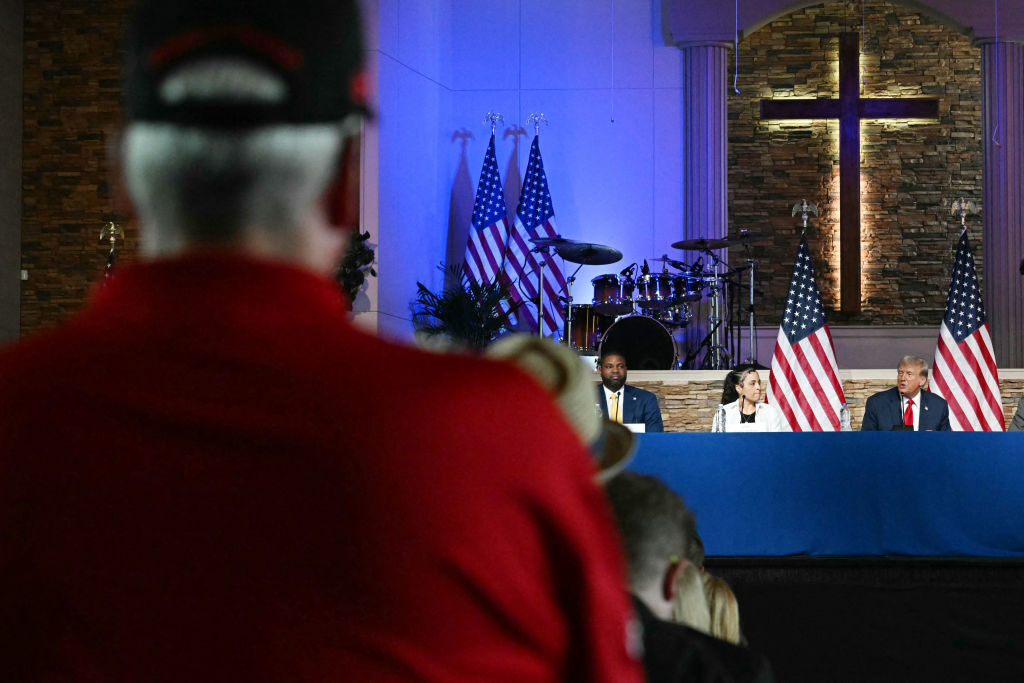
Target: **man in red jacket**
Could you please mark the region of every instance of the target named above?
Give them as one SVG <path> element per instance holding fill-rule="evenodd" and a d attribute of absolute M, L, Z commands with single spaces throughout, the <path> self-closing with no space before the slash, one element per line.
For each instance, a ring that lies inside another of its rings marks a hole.
<path fill-rule="evenodd" d="M 343 148 L 364 109 L 363 54 L 354 2 L 330 1 L 157 0 L 143 3 L 128 36 L 122 166 L 141 227 L 143 263 L 122 269 L 69 324 L 0 353 L 0 677 L 4 680 L 203 681 L 232 680 L 475 681 L 638 681 L 640 673 L 625 644 L 629 613 L 617 540 L 587 452 L 543 389 L 506 363 L 427 353 L 387 343 L 352 328 L 330 274 L 352 226 Z"/>

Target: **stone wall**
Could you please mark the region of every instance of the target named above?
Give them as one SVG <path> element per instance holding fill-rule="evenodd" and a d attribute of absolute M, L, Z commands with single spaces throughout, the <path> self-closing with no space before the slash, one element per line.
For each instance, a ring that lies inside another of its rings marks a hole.
<path fill-rule="evenodd" d="M 838 45 L 840 32 L 861 32 L 861 2 L 831 2 L 795 11 L 749 34 L 739 44 L 739 94 L 729 94 L 729 235 L 745 227 L 760 235 L 751 241 L 760 272 L 759 322 L 778 323 L 797 248 L 797 219 L 790 216 L 791 205 L 803 197 L 818 204 L 820 214 L 808 234 L 817 278 L 831 323 L 938 325 L 943 313 L 959 226 L 949 213 L 950 200 L 961 196 L 981 203 L 982 150 L 980 52 L 968 38 L 903 5 L 870 0 L 865 4 L 861 97 L 926 97 L 939 99 L 938 121 L 873 120 L 861 122 L 862 314 L 839 314 L 839 150 L 837 121 L 807 120 L 766 122 L 759 119 L 761 99 L 838 97 Z M 976 215 L 968 225 L 981 280 L 981 222 Z M 735 248 L 729 259 L 736 266 L 746 257 Z"/>
<path fill-rule="evenodd" d="M 112 172 L 108 165 L 108 149 L 120 122 L 120 44 L 123 20 L 131 0 L 24 0 L 25 25 L 22 248 L 21 267 L 28 271 L 28 280 L 21 284 L 22 335 L 51 326 L 79 308 L 103 270 L 107 250 L 98 244 L 99 233 L 107 221 L 125 219 L 116 213 L 112 197 Z M 133 253 L 136 231 L 128 225 L 127 258 Z"/>
<path fill-rule="evenodd" d="M 722 380 L 695 379 L 690 381 L 684 378 L 691 373 L 679 373 L 678 379 L 666 380 L 645 380 L 636 373 L 630 373 L 630 384 L 650 391 L 657 394 L 666 432 L 709 431 L 715 409 L 720 401 L 722 389 Z M 866 399 L 874 393 L 894 386 L 895 374 L 893 370 L 893 377 L 886 379 L 843 379 L 843 387 L 851 413 L 852 428 L 859 430 Z M 1014 414 L 1019 398 L 1024 395 L 1024 377 L 1011 379 L 1002 379 L 1000 383 L 1004 412 L 1007 425 Z"/>

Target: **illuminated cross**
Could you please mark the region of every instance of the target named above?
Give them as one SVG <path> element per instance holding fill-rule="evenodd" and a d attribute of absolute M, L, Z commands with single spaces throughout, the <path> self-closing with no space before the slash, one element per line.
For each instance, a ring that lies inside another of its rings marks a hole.
<path fill-rule="evenodd" d="M 860 120 L 887 118 L 938 118 L 938 99 L 860 98 L 859 93 L 859 36 L 855 33 L 842 33 L 839 42 L 839 99 L 761 100 L 761 119 L 838 119 L 840 131 L 840 235 L 841 311 L 848 313 L 858 313 L 861 309 L 860 188 Z"/>

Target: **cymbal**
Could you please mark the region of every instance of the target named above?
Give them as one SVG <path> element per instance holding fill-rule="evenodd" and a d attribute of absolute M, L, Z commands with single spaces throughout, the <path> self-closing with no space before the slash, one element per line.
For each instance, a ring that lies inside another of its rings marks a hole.
<path fill-rule="evenodd" d="M 674 268 L 684 270 L 689 268 L 689 266 L 683 262 L 669 258 L 666 254 L 661 257 L 657 257 L 649 259 L 649 261 L 658 262 L 662 262 L 666 263 Z"/>
<path fill-rule="evenodd" d="M 695 251 L 704 251 L 728 247 L 730 243 L 729 237 L 717 239 L 706 239 L 702 238 L 679 241 L 671 244 L 672 248 Z"/>
<path fill-rule="evenodd" d="M 623 258 L 622 252 L 609 246 L 591 243 L 572 243 L 559 246 L 554 249 L 564 260 L 585 265 L 604 265 L 617 262 Z"/>
<path fill-rule="evenodd" d="M 568 245 L 579 244 L 578 242 L 558 236 L 554 237 L 534 237 L 528 238 L 529 241 L 535 244 L 539 247 L 544 248 L 558 247 Z"/>

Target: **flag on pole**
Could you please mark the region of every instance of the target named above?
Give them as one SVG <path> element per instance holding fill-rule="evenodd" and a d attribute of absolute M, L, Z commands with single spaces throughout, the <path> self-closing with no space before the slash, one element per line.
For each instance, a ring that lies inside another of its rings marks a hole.
<path fill-rule="evenodd" d="M 499 171 L 496 160 L 493 132 L 489 141 L 476 191 L 471 224 L 464 260 L 465 273 L 473 283 L 482 286 L 498 280 L 509 284 L 505 269 L 505 251 L 509 235 L 509 227 Z M 513 290 L 513 296 L 519 294 Z"/>
<path fill-rule="evenodd" d="M 800 242 L 784 312 L 772 360 L 767 395 L 767 401 L 777 405 L 793 431 L 840 431 L 840 411 L 845 398 L 840 380 L 833 342 L 827 324 L 820 294 L 815 278 L 806 236 L 802 235 Z"/>
<path fill-rule="evenodd" d="M 529 159 L 517 208 L 515 220 L 510 236 L 506 262 L 506 271 L 511 279 L 517 282 L 523 298 L 532 303 L 518 310 L 533 330 L 537 329 L 538 282 L 540 273 L 539 254 L 530 253 L 533 245 L 528 239 L 534 237 L 556 237 L 553 206 L 539 149 L 539 136 L 535 135 L 531 145 Z M 543 275 L 544 294 L 538 301 L 543 307 L 543 335 L 561 334 L 563 328 L 564 318 L 560 297 L 566 290 L 566 280 L 553 254 L 546 258 Z"/>
<path fill-rule="evenodd" d="M 953 431 L 1005 431 L 996 361 L 967 232 L 963 230 L 961 234 L 955 256 L 945 311 L 938 338 L 931 384 L 933 391 L 949 403 L 950 425 Z"/>

